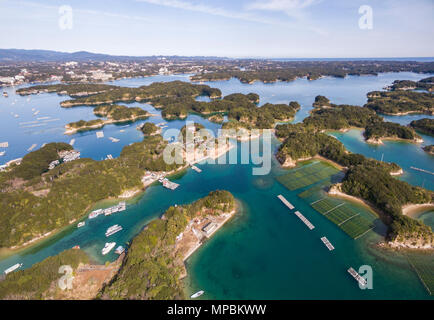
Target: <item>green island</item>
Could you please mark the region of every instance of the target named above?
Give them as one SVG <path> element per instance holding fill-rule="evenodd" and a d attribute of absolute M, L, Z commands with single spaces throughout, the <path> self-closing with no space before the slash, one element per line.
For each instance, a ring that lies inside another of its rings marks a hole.
<path fill-rule="evenodd" d="M 434 145 L 431 145 L 423 147 L 423 150 L 428 153 L 432 155 L 434 155 Z"/>
<path fill-rule="evenodd" d="M 93 111 L 96 116 L 102 117 L 106 117 L 106 120 L 100 119 L 95 119 L 88 121 L 81 120 L 79 121 L 70 123 L 65 126 L 65 134 L 72 134 L 78 132 L 92 130 L 103 127 L 107 124 L 119 123 L 132 122 L 142 119 L 146 119 L 150 116 L 148 112 L 138 107 L 129 107 L 121 105 L 101 105 L 96 107 L 95 107 Z"/>
<path fill-rule="evenodd" d="M 198 200 L 191 204 L 169 208 L 160 219 L 155 220 L 148 224 L 145 229 L 134 238 L 119 272 L 111 282 L 101 291 L 100 298 L 105 299 L 156 299 L 160 300 L 175 299 L 185 299 L 180 279 L 184 272 L 184 258 L 175 245 L 177 236 L 183 232 L 190 221 L 197 218 L 210 215 L 215 216 L 235 211 L 235 200 L 231 193 L 224 191 L 214 191 L 204 198 Z"/>
<path fill-rule="evenodd" d="M 220 221 L 220 227 L 235 213 L 236 203 L 232 194 L 226 191 L 217 190 L 202 198 L 190 204 L 168 208 L 160 219 L 153 220 L 137 235 L 133 239 L 127 253 L 122 255 L 116 262 L 102 266 L 93 266 L 85 251 L 72 249 L 64 251 L 57 255 L 49 257 L 27 269 L 8 274 L 0 284 L 0 299 L 155 299 L 185 299 L 181 281 L 182 277 L 186 275 L 184 263 L 186 250 L 191 254 L 194 250 L 197 243 L 179 240 L 177 236 L 187 232 L 189 223 L 194 219 L 205 221 L 226 216 L 226 218 Z M 58 269 L 65 264 L 72 267 L 74 277 L 71 288 L 63 292 L 57 284 L 61 276 Z"/>
<path fill-rule="evenodd" d="M 367 142 L 376 144 L 381 143 L 381 139 L 404 139 L 402 140 L 417 142 L 417 143 L 422 142 L 422 138 L 418 135 L 415 132 L 412 128 L 400 125 L 401 124 L 390 122 L 376 122 L 365 127 L 364 135 L 367 140 Z"/>
<path fill-rule="evenodd" d="M 392 242 L 405 245 L 409 244 L 421 247 L 432 247 L 434 240 L 434 235 L 431 228 L 419 221 L 402 214 L 403 205 L 432 203 L 434 195 L 431 191 L 418 187 L 414 187 L 407 183 L 396 179 L 392 175 L 403 173 L 397 164 L 387 163 L 367 158 L 363 155 L 351 153 L 347 150 L 342 143 L 333 137 L 322 132 L 321 128 L 315 128 L 309 118 L 315 118 L 314 112 L 304 123 L 277 125 L 276 130 L 276 136 L 283 141 L 277 152 L 276 157 L 284 167 L 295 167 L 299 161 L 307 160 L 319 156 L 331 161 L 345 169 L 345 175 L 341 183 L 332 187 L 335 194 L 349 195 L 363 200 L 380 213 L 380 217 L 385 224 L 389 226 L 388 239 Z M 335 108 L 327 110 L 339 110 Z"/>
<path fill-rule="evenodd" d="M 364 129 L 364 135 L 368 143 L 381 144 L 383 139 L 400 139 L 412 142 L 421 142 L 421 138 L 417 135 L 413 129 L 396 123 L 388 122 L 384 122 L 382 117 L 376 114 L 374 110 L 357 106 L 332 104 L 329 99 L 323 96 L 317 96 L 313 104 L 314 108 L 311 112 L 310 116 L 303 120 L 303 124 L 313 130 L 317 129 L 322 130 L 347 130 L 351 128 L 359 128 Z"/>
<path fill-rule="evenodd" d="M 147 122 L 140 126 L 140 129 L 145 136 L 150 136 L 158 134 L 162 133 L 161 132 L 161 128 L 150 122 Z"/>
<path fill-rule="evenodd" d="M 368 101 L 364 106 L 381 114 L 394 115 L 405 115 L 415 113 L 434 115 L 434 102 L 433 95 L 430 93 L 410 91 L 399 90 L 397 91 L 375 91 L 367 93 Z"/>
<path fill-rule="evenodd" d="M 136 88 L 118 87 L 100 93 L 61 102 L 61 107 L 70 107 L 82 105 L 97 106 L 94 111 L 96 115 L 109 117 L 106 122 L 94 120 L 87 122 L 81 121 L 69 124 L 67 128 L 67 133 L 90 129 L 99 128 L 108 122 L 112 123 L 131 119 L 137 108 L 129 108 L 112 104 L 118 102 L 125 102 L 146 101 L 161 110 L 163 118 L 168 120 L 179 119 L 185 119 L 189 113 L 195 113 L 205 117 L 212 121 L 219 123 L 223 122 L 223 116 L 227 115 L 228 119 L 247 124 L 253 128 L 272 128 L 276 122 L 286 122 L 292 120 L 300 105 L 294 101 L 287 104 L 272 104 L 268 103 L 258 108 L 259 96 L 254 93 L 245 94 L 237 93 L 231 94 L 221 98 L 221 90 L 204 85 L 192 84 L 179 81 L 171 81 L 173 82 L 154 83 L 150 85 Z M 207 96 L 214 100 L 208 102 L 196 101 L 195 97 L 203 95 Z M 66 85 L 59 85 L 59 89 L 65 90 Z M 43 92 L 43 86 L 38 86 L 38 91 Z M 98 84 L 88 84 L 90 90 L 94 85 L 99 86 Z M 31 91 L 32 86 L 26 90 Z"/>
<path fill-rule="evenodd" d="M 409 71 L 423 73 L 432 73 L 432 65 L 429 63 L 402 62 L 364 61 L 351 61 L 347 62 L 343 61 L 322 61 L 318 62 L 314 61 L 274 61 L 272 65 L 267 65 L 266 69 L 264 66 L 247 64 L 245 70 L 240 70 L 240 68 L 226 67 L 219 68 L 211 72 L 207 72 L 199 73 L 191 77 L 191 81 L 219 81 L 237 78 L 241 82 L 250 84 L 256 81 L 260 81 L 264 83 L 271 83 L 279 81 L 283 81 L 288 82 L 296 79 L 305 77 L 309 80 L 315 80 L 325 76 L 343 78 L 349 75 L 376 75 L 383 72 L 396 72 Z"/>
<path fill-rule="evenodd" d="M 5 300 L 30 300 L 51 299 L 55 298 L 53 292 L 50 292 L 52 287 L 57 288 L 57 282 L 62 275 L 58 273 L 60 267 L 66 265 L 71 266 L 74 270 L 81 264 L 85 264 L 89 263 L 89 258 L 85 252 L 81 250 L 77 250 L 69 249 L 57 255 L 49 257 L 35 264 L 30 268 L 24 270 L 20 270 L 7 275 L 3 281 L 0 281 L 0 299 Z"/>
<path fill-rule="evenodd" d="M 118 86 L 109 85 L 105 84 L 85 83 L 78 84 L 65 84 L 43 85 L 37 85 L 16 90 L 16 93 L 22 96 L 34 94 L 47 93 L 56 93 L 60 95 L 68 95 L 72 97 L 79 97 L 92 95 L 101 93 L 105 92 L 119 88 Z"/>
<path fill-rule="evenodd" d="M 388 88 L 391 90 L 425 90 L 431 92 L 434 90 L 434 77 L 427 77 L 429 78 L 425 78 L 418 81 L 404 80 L 395 80 L 391 86 Z"/>
<path fill-rule="evenodd" d="M 410 126 L 415 129 L 415 130 L 428 135 L 433 136 L 434 136 L 434 119 L 426 118 L 422 118 L 424 119 L 415 120 L 410 123 Z"/>
<path fill-rule="evenodd" d="M 0 218 L 0 247 L 14 248 L 37 240 L 73 223 L 84 216 L 94 204 L 101 200 L 115 198 L 130 190 L 143 190 L 143 184 L 141 180 L 146 171 L 171 172 L 182 165 L 167 165 L 163 159 L 163 151 L 167 143 L 160 135 L 146 137 L 140 142 L 124 147 L 119 157 L 111 160 L 97 161 L 85 158 L 61 164 L 50 170 L 48 168 L 50 162 L 60 159 L 59 152 L 73 149 L 70 145 L 63 143 L 50 143 L 41 148 L 26 155 L 20 165 L 13 166 L 7 171 L 0 173 L 0 202 L 3 212 Z"/>

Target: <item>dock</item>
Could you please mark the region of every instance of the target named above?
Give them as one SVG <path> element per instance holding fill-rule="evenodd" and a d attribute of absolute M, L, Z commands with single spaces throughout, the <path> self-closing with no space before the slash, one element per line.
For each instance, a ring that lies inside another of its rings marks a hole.
<path fill-rule="evenodd" d="M 96 137 L 99 138 L 103 138 L 104 136 L 104 135 L 103 131 L 100 131 L 96 132 Z"/>
<path fill-rule="evenodd" d="M 9 146 L 8 142 L 2 142 L 1 144 L 0 142 L 0 147 L 3 148 L 8 148 Z"/>
<path fill-rule="evenodd" d="M 203 171 L 201 169 L 194 165 L 192 165 L 191 168 L 197 172 L 200 173 Z"/>
<path fill-rule="evenodd" d="M 278 195 L 278 198 L 291 210 L 293 210 L 295 207 L 281 195 Z"/>
<path fill-rule="evenodd" d="M 159 179 L 159 182 L 161 182 L 163 186 L 164 187 L 171 190 L 174 190 L 180 186 L 179 184 L 178 184 L 170 181 L 166 178 L 161 178 L 163 179 Z"/>
<path fill-rule="evenodd" d="M 315 228 L 313 224 L 298 211 L 294 212 L 295 214 L 296 215 L 301 219 L 299 220 L 302 220 L 310 230 L 313 230 Z"/>
<path fill-rule="evenodd" d="M 33 144 L 26 150 L 29 152 L 33 150 L 37 145 L 38 144 Z"/>
<path fill-rule="evenodd" d="M 110 154 L 107 155 L 105 160 L 109 160 L 113 159 L 113 156 Z"/>
<path fill-rule="evenodd" d="M 366 279 L 365 279 L 361 276 L 351 267 L 347 270 L 351 275 L 360 285 L 365 286 L 367 285 Z"/>
<path fill-rule="evenodd" d="M 321 237 L 321 240 L 330 251 L 334 250 L 335 249 L 334 247 L 326 237 L 324 236 L 325 237 Z"/>
<path fill-rule="evenodd" d="M 434 175 L 434 172 L 433 172 L 426 170 L 411 166 L 410 168 L 414 170 L 419 171 L 424 173 L 428 173 L 429 174 Z"/>

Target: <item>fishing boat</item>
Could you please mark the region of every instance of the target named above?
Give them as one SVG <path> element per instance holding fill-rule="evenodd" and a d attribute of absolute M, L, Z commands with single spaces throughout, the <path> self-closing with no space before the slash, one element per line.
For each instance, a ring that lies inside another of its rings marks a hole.
<path fill-rule="evenodd" d="M 102 209 L 100 209 L 92 211 L 89 215 L 89 219 L 93 219 L 99 216 L 99 215 L 104 213 Z"/>
<path fill-rule="evenodd" d="M 122 230 L 123 229 L 121 225 L 116 224 L 112 226 L 107 229 L 106 234 L 105 232 L 106 237 L 108 237 Z"/>
<path fill-rule="evenodd" d="M 102 252 L 102 255 L 106 255 L 107 254 L 115 247 L 116 243 L 117 242 L 107 242 L 109 243 L 105 243 L 105 245 L 101 252 Z"/>
<path fill-rule="evenodd" d="M 22 267 L 23 264 L 22 263 L 18 263 L 10 267 L 3 272 L 6 274 L 8 274 L 16 270 L 21 267 Z"/>
<path fill-rule="evenodd" d="M 85 222 L 83 220 L 81 223 L 80 221 L 77 225 L 77 228 L 81 228 L 81 227 L 85 226 Z"/>
<path fill-rule="evenodd" d="M 197 298 L 204 294 L 204 292 L 205 291 L 201 290 L 197 292 L 192 295 L 191 296 L 192 300 L 193 299 Z"/>

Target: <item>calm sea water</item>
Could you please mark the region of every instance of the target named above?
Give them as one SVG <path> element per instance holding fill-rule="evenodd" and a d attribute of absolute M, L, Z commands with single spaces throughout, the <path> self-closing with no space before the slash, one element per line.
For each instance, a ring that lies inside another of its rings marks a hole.
<path fill-rule="evenodd" d="M 108 227 L 118 222 L 125 229 L 109 238 L 122 245 L 128 242 L 150 221 L 158 217 L 171 205 L 189 203 L 217 189 L 228 189 L 240 202 L 240 213 L 222 228 L 187 261 L 189 276 L 185 281 L 187 294 L 201 289 L 207 291 L 203 298 L 248 299 L 421 299 L 429 298 L 417 277 L 405 260 L 397 254 L 386 254 L 372 246 L 385 233 L 385 226 L 380 223 L 373 231 L 355 242 L 333 224 L 312 209 L 307 202 L 296 196 L 300 191 L 289 191 L 276 182 L 274 177 L 285 172 L 274 160 L 271 173 L 265 176 L 252 176 L 252 164 L 223 165 L 199 164 L 203 171 L 199 174 L 189 169 L 171 178 L 182 185 L 175 191 L 170 191 L 159 185 L 150 186 L 145 193 L 128 203 L 127 211 L 107 217 L 86 220 L 86 226 L 77 230 L 73 225 L 52 238 L 0 260 L 0 271 L 18 262 L 22 262 L 26 268 L 45 258 L 77 245 L 90 254 L 96 262 L 116 259 L 114 252 L 102 257 L 100 251 L 106 241 L 104 234 Z M 55 141 L 69 142 L 72 138 L 76 139 L 74 147 L 82 152 L 82 156 L 100 160 L 108 154 L 118 156 L 123 146 L 141 140 L 142 136 L 136 128 L 137 123 L 129 125 L 109 125 L 103 129 L 105 138 L 97 139 L 94 131 L 67 136 L 62 133 L 65 123 L 82 119 L 87 120 L 95 118 L 90 107 L 60 109 L 59 102 L 68 98 L 54 94 L 20 97 L 14 94 L 14 89 L 8 87 L 9 98 L 0 97 L 0 142 L 8 141 L 10 145 L 0 163 L 23 156 L 34 142 L 38 148 L 44 143 Z M 366 93 L 372 90 L 379 90 L 399 78 L 416 80 L 429 76 L 410 73 L 390 73 L 377 76 L 349 77 L 345 79 L 324 78 L 316 81 L 300 79 L 290 83 L 279 82 L 274 84 L 255 83 L 251 85 L 243 84 L 236 80 L 208 83 L 212 86 L 220 88 L 224 95 L 236 92 L 260 94 L 261 102 L 286 103 L 296 99 L 302 106 L 294 121 L 302 121 L 308 114 L 315 96 L 321 94 L 330 98 L 332 102 L 362 105 L 366 102 Z M 381 146 L 369 146 L 362 140 L 361 131 L 353 130 L 346 133 L 331 133 L 344 143 L 349 150 L 371 157 L 396 162 L 404 168 L 405 174 L 401 179 L 434 190 L 432 175 L 409 169 L 413 166 L 434 172 L 433 158 L 421 150 L 421 145 L 393 142 L 387 142 Z M 356 282 L 345 271 L 351 266 L 357 269 L 361 265 L 372 266 L 374 274 L 374 290 L 360 290 Z M 188 75 L 180 75 L 118 80 L 112 84 L 135 87 L 157 81 L 188 80 Z M 312 232 L 284 207 L 277 197 L 281 193 L 317 227 Z M 147 120 L 156 123 L 163 122 L 159 111 L 147 104 L 133 103 L 157 115 Z M 220 126 L 193 115 L 187 119 L 199 122 L 216 132 Z M 325 235 L 337 249 L 330 253 L 319 239 Z M 386 119 L 406 124 L 416 118 L 405 116 Z M 181 128 L 186 121 L 169 121 L 168 128 Z M 428 223 L 432 220 L 432 212 L 419 217 Z M 425 144 L 433 144 L 433 138 L 424 136 Z M 110 136 L 121 139 L 119 143 L 110 143 Z M 96 207 L 108 207 L 111 202 L 102 202 Z M 41 112 L 33 115 L 32 108 Z M 274 149 L 279 146 L 274 140 Z M 35 124 L 39 127 L 27 127 Z"/>

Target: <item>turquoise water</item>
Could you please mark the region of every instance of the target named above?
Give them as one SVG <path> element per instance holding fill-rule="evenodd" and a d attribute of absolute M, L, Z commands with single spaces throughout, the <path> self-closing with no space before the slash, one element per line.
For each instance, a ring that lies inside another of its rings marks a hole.
<path fill-rule="evenodd" d="M 218 232 L 187 261 L 189 276 L 185 281 L 188 292 L 206 290 L 203 298 L 248 299 L 376 299 L 380 298 L 403 299 L 427 298 L 427 294 L 417 277 L 404 260 L 396 254 L 385 254 L 372 246 L 385 232 L 385 226 L 378 222 L 375 229 L 357 241 L 351 239 L 333 224 L 312 209 L 307 202 L 295 195 L 301 191 L 289 191 L 276 182 L 274 176 L 285 173 L 274 160 L 271 174 L 264 176 L 252 176 L 252 164 L 223 165 L 199 164 L 203 171 L 199 174 L 189 169 L 172 179 L 182 185 L 175 191 L 170 191 L 157 184 L 147 189 L 145 193 L 129 203 L 126 211 L 110 216 L 87 220 L 85 227 L 77 229 L 73 226 L 48 240 L 0 261 L 0 271 L 19 261 L 26 267 L 78 244 L 99 263 L 117 258 L 114 252 L 102 257 L 100 251 L 106 241 L 104 231 L 115 223 L 121 224 L 125 229 L 109 238 L 119 244 L 127 243 L 150 221 L 156 218 L 171 205 L 189 203 L 216 189 L 228 189 L 240 202 L 240 212 Z M 9 141 L 10 146 L 1 162 L 24 155 L 31 144 L 37 143 L 39 148 L 43 142 L 76 140 L 75 147 L 82 152 L 82 156 L 99 160 L 109 153 L 116 157 L 125 145 L 143 139 L 135 123 L 127 127 L 112 125 L 104 127 L 105 138 L 97 140 L 94 131 L 67 136 L 63 136 L 63 126 L 68 122 L 95 118 L 90 107 L 63 109 L 57 104 L 66 98 L 51 94 L 26 97 L 18 97 L 8 88 L 9 98 L 0 97 L 0 113 L 1 142 Z M 315 81 L 300 79 L 290 83 L 261 84 L 246 85 L 236 80 L 208 83 L 221 89 L 224 95 L 235 92 L 255 92 L 260 94 L 261 102 L 285 103 L 296 99 L 303 107 L 295 119 L 300 122 L 308 113 L 315 96 L 319 94 L 326 95 L 335 103 L 364 104 L 367 91 L 379 90 L 396 79 L 418 79 L 428 76 L 408 73 L 338 79 L 326 78 Z M 433 158 L 421 150 L 420 145 L 392 142 L 386 142 L 384 146 L 374 147 L 364 143 L 360 131 L 352 130 L 347 133 L 332 133 L 345 144 L 349 150 L 379 159 L 396 162 L 404 168 L 405 174 L 401 179 L 434 190 L 433 177 L 408 168 L 414 166 L 433 171 Z M 346 271 L 351 266 L 356 269 L 362 265 L 370 265 L 374 272 L 374 290 L 361 290 Z M 187 75 L 118 80 L 112 83 L 121 85 L 138 86 L 157 81 L 188 80 Z M 276 199 L 278 194 L 282 194 L 317 227 L 310 232 L 303 223 Z M 31 121 L 44 116 L 59 119 L 41 127 L 21 128 L 18 122 Z M 187 120 L 194 120 L 215 131 L 220 126 L 196 116 L 189 116 Z M 147 120 L 156 123 L 163 121 L 158 111 L 146 104 L 134 103 L 158 115 Z M 319 239 L 325 235 L 337 249 L 330 253 Z M 168 128 L 181 128 L 186 121 L 169 121 Z M 109 135 L 121 139 L 120 143 L 113 143 L 108 140 Z M 31 111 L 31 107 L 42 111 L 35 117 Z M 10 112 L 21 114 L 15 119 Z M 424 135 L 425 144 L 432 140 Z M 396 117 L 396 121 L 409 121 Z M 274 149 L 279 145 L 274 140 Z"/>

